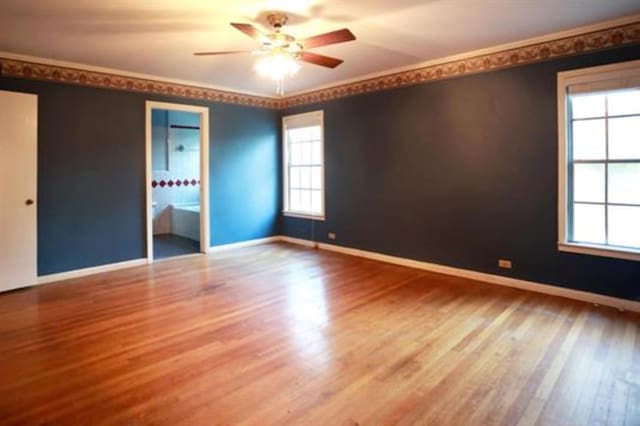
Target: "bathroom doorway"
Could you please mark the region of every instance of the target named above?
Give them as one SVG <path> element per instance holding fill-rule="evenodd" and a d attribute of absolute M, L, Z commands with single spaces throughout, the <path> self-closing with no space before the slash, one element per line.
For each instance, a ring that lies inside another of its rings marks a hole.
<path fill-rule="evenodd" d="M 203 253 L 207 253 L 209 245 L 208 206 L 208 181 L 209 113 L 208 108 L 203 107 L 147 101 L 146 106 L 146 185 L 147 221 L 147 256 L 149 263 L 154 260 Z"/>

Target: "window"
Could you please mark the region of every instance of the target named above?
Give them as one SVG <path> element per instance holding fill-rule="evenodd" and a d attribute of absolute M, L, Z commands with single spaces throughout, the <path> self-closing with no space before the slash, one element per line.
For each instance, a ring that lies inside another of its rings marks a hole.
<path fill-rule="evenodd" d="M 559 127 L 559 250 L 636 260 L 640 260 L 640 60 L 625 63 L 560 73 L 558 77 Z"/>
<path fill-rule="evenodd" d="M 324 203 L 324 138 L 323 111 L 318 111 L 309 113 L 283 117 L 284 193 L 284 215 L 321 219 L 324 219 L 325 212 Z"/>

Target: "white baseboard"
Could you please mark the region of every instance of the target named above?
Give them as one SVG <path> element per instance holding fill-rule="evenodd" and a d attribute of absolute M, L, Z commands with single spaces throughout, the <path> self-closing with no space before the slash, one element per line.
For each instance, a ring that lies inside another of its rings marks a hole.
<path fill-rule="evenodd" d="M 102 273 L 140 266 L 148 264 L 146 258 L 141 259 L 137 259 L 115 263 L 86 268 L 65 272 L 39 276 L 37 281 L 37 285 L 87 276 Z"/>
<path fill-rule="evenodd" d="M 250 240 L 227 244 L 215 246 L 211 246 L 208 251 L 208 253 L 216 253 L 230 250 L 252 246 L 264 244 L 281 241 L 281 236 L 273 236 L 264 238 Z"/>
<path fill-rule="evenodd" d="M 285 236 L 280 236 L 279 241 L 300 245 L 307 247 L 314 248 L 320 248 L 320 243 L 314 241 L 303 239 Z"/>
<path fill-rule="evenodd" d="M 330 244 L 316 242 L 287 237 L 282 237 L 280 241 L 303 245 L 307 247 L 317 247 L 321 249 L 408 267 L 464 278 L 477 281 L 561 297 L 635 312 L 640 312 L 640 302 L 623 299 L 556 286 L 513 278 L 457 268 L 378 253 Z"/>

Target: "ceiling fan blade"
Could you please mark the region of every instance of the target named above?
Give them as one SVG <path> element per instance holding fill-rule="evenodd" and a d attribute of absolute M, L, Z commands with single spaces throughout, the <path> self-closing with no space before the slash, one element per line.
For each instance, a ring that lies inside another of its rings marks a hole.
<path fill-rule="evenodd" d="M 300 44 L 301 44 L 307 49 L 340 43 L 355 40 L 356 38 L 354 34 L 350 30 L 346 29 L 343 29 L 335 31 L 310 37 L 305 39 L 299 40 Z"/>
<path fill-rule="evenodd" d="M 251 53 L 251 51 L 243 50 L 237 50 L 235 51 L 226 51 L 206 52 L 197 52 L 193 54 L 196 56 L 206 56 L 225 55 L 230 54 L 247 53 Z"/>
<path fill-rule="evenodd" d="M 313 53 L 305 51 L 301 54 L 299 59 L 305 62 L 329 68 L 335 68 L 344 62 L 343 60 L 326 56 Z"/>
<path fill-rule="evenodd" d="M 231 23 L 230 25 L 254 39 L 260 42 L 263 42 L 266 36 L 257 28 L 250 24 L 238 23 Z"/>

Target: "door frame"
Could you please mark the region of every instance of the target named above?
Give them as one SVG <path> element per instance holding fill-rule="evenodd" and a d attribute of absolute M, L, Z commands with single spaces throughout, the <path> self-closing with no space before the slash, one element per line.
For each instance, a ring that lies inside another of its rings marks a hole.
<path fill-rule="evenodd" d="M 153 252 L 153 217 L 152 194 L 152 110 L 156 109 L 196 113 L 200 114 L 200 253 L 205 254 L 209 252 L 210 238 L 209 203 L 209 148 L 210 138 L 209 107 L 152 101 L 146 101 L 145 108 L 146 112 L 145 125 L 145 166 L 146 174 L 145 183 L 146 205 L 146 229 L 147 263 L 152 263 L 154 259 Z"/>

